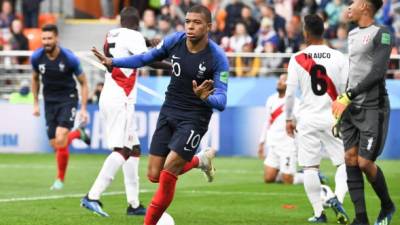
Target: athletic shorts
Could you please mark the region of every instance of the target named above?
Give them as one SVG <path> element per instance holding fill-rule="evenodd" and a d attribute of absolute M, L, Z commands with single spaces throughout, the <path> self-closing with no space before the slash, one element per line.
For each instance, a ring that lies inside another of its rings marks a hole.
<path fill-rule="evenodd" d="M 339 139 L 334 137 L 330 129 L 319 130 L 317 129 L 307 129 L 303 130 L 299 128 L 296 137 L 296 141 L 298 148 L 298 157 L 299 165 L 305 167 L 320 165 L 320 162 L 323 156 L 323 149 L 327 153 L 333 164 L 333 165 L 337 166 L 344 163 L 344 150 L 342 141 Z"/>
<path fill-rule="evenodd" d="M 126 104 L 122 102 L 116 102 L 100 101 L 100 107 L 101 117 L 103 121 L 103 125 L 105 129 L 106 139 L 107 144 L 110 150 L 112 150 L 115 148 L 121 148 L 125 147 L 131 149 L 134 145 L 139 145 L 139 141 L 138 136 L 136 130 L 137 130 L 135 113 L 135 109 L 133 104 Z"/>
<path fill-rule="evenodd" d="M 348 109 L 343 113 L 340 127 L 343 139 L 345 149 L 348 150 L 353 147 L 358 146 L 358 155 L 369 160 L 375 161 L 382 152 L 385 142 L 388 130 L 388 125 L 390 114 L 389 102 L 386 98 L 382 108 L 376 109 L 371 109 L 357 108 L 350 105 Z"/>
<path fill-rule="evenodd" d="M 71 102 L 59 103 L 45 102 L 44 106 L 45 110 L 45 116 L 47 129 L 47 133 L 48 137 L 50 140 L 55 138 L 56 128 L 59 127 L 63 127 L 69 129 L 70 129 L 74 126 L 74 122 L 76 115 L 77 107 L 78 103 L 77 101 L 73 101 Z"/>
<path fill-rule="evenodd" d="M 264 165 L 267 166 L 274 168 L 280 171 L 281 173 L 286 174 L 295 174 L 297 170 L 296 164 L 297 162 L 296 148 L 293 144 L 293 146 L 287 146 L 289 145 L 285 146 L 267 146 L 268 151 L 266 157 L 264 161 Z"/>
<path fill-rule="evenodd" d="M 163 157 L 166 157 L 172 149 L 174 151 L 186 161 L 191 161 L 193 156 L 194 156 L 203 136 L 206 132 L 208 128 L 208 123 L 202 122 L 198 120 L 178 119 L 168 116 L 161 111 L 158 119 L 155 131 L 152 138 L 150 149 L 150 154 Z"/>

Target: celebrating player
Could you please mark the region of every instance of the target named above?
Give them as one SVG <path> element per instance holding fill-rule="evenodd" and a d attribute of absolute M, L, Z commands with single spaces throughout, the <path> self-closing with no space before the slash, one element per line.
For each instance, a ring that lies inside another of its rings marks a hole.
<path fill-rule="evenodd" d="M 122 166 L 126 193 L 128 205 L 127 212 L 128 215 L 144 215 L 146 211 L 139 201 L 139 182 L 138 171 L 139 167 L 140 145 L 136 129 L 134 106 L 137 94 L 136 83 L 137 71 L 134 69 L 122 69 L 114 67 L 111 71 L 106 72 L 104 86 L 100 98 L 99 104 L 100 110 L 105 126 L 108 147 L 114 151 L 107 157 L 97 178 L 90 190 L 87 196 L 81 199 L 81 205 L 94 212 L 102 216 L 109 216 L 102 208 L 102 204 L 99 200 L 102 194 L 111 183 L 120 167 Z M 121 28 L 112 29 L 108 32 L 104 47 L 105 54 L 110 57 L 122 57 L 139 54 L 147 51 L 147 49 L 144 37 L 136 30 L 139 25 L 139 15 L 136 9 L 132 7 L 125 7 L 120 14 L 121 18 L 120 20 Z"/>
<path fill-rule="evenodd" d="M 286 107 L 287 119 L 286 128 L 289 135 L 294 136 L 295 129 L 297 132 L 296 136 L 298 148 L 298 158 L 299 164 L 304 168 L 304 185 L 306 193 L 314 211 L 314 216 L 308 219 L 309 222 L 315 223 L 326 222 L 327 219 L 323 209 L 323 203 L 320 196 L 321 190 L 321 185 L 318 174 L 322 155 L 321 150 L 322 148 L 326 150 L 332 162 L 337 168 L 335 179 L 335 193 L 337 197 L 332 198 L 329 202 L 337 215 L 338 222 L 344 224 L 348 224 L 348 218 L 342 206 L 345 195 L 347 191 L 346 176 L 343 145 L 341 141 L 332 135 L 331 128 L 335 118 L 331 115 L 330 107 L 331 103 L 336 99 L 338 91 L 344 91 L 347 78 L 348 69 L 348 65 L 343 54 L 324 45 L 322 37 L 324 31 L 324 27 L 322 19 L 316 15 L 309 15 L 304 17 L 304 34 L 308 47 L 292 56 L 289 63 L 286 96 Z M 295 94 L 298 85 L 300 85 L 302 99 L 300 103 L 296 127 L 293 121 L 293 110 Z"/>
<path fill-rule="evenodd" d="M 350 62 L 348 86 L 346 91 L 332 104 L 333 115 L 340 120 L 340 129 L 343 139 L 345 150 L 346 167 L 348 178 L 349 193 L 355 208 L 355 218 L 352 225 L 369 225 L 365 201 L 363 173 L 366 175 L 367 179 L 381 201 L 381 209 L 374 225 L 389 225 L 396 208 L 390 197 L 383 172 L 374 162 L 382 152 L 387 134 L 390 108 L 385 83 L 385 77 L 392 47 L 394 43 L 394 39 L 387 28 L 374 25 L 374 15 L 382 5 L 382 0 L 354 0 L 348 9 L 348 17 L 359 26 L 349 32 L 349 56 Z"/>
<path fill-rule="evenodd" d="M 287 74 L 282 74 L 279 78 L 277 85 L 277 93 L 269 97 L 266 102 L 266 113 L 267 117 L 260 138 L 260 142 L 258 152 L 259 158 L 264 158 L 264 181 L 267 183 L 275 182 L 281 180 L 284 184 L 303 183 L 303 174 L 299 173 L 296 173 L 297 154 L 294 139 L 288 136 L 285 129 L 285 110 L 284 106 L 286 98 L 285 97 Z M 268 152 L 267 156 L 265 157 L 265 142 L 266 143 Z"/>
<path fill-rule="evenodd" d="M 78 103 L 78 95 L 75 81 L 73 75 L 75 75 L 81 87 L 81 107 L 80 114 L 81 124 L 85 123 L 88 117 L 86 107 L 88 92 L 88 87 L 86 77 L 83 72 L 78 58 L 69 50 L 58 46 L 58 28 L 54 25 L 45 25 L 42 29 L 42 43 L 43 47 L 38 49 L 32 54 L 31 61 L 33 67 L 32 84 L 32 90 L 34 97 L 34 103 L 33 116 L 40 116 L 38 96 L 40 85 L 39 76 L 42 76 L 45 114 L 47 130 L 47 134 L 50 140 L 50 144 L 56 153 L 57 167 L 58 171 L 57 178 L 51 188 L 53 190 L 58 190 L 63 188 L 64 180 L 69 158 L 69 152 L 68 147 L 74 138 L 81 138 L 86 144 L 90 145 L 90 141 L 89 137 L 82 128 L 70 132 L 70 129 L 74 126 L 74 122 Z"/>
<path fill-rule="evenodd" d="M 163 213 L 168 207 L 172 201 L 178 176 L 196 167 L 202 168 L 209 176 L 213 176 L 213 168 L 210 160 L 214 157 L 215 151 L 202 151 L 198 156 L 194 155 L 203 135 L 207 131 L 213 108 L 221 111 L 225 109 L 229 65 L 224 52 L 218 45 L 208 38 L 208 33 L 211 28 L 211 13 L 205 6 L 195 5 L 187 11 L 185 22 L 185 33 L 178 32 L 168 36 L 155 48 L 143 54 L 122 58 L 106 58 L 94 48 L 93 52 L 106 67 L 138 68 L 157 60 L 170 58 L 172 65 L 172 77 L 166 93 L 166 99 L 161 109 L 150 149 L 148 177 L 151 182 L 158 182 L 159 186 L 147 210 L 144 221 L 144 225 L 155 225 Z"/>

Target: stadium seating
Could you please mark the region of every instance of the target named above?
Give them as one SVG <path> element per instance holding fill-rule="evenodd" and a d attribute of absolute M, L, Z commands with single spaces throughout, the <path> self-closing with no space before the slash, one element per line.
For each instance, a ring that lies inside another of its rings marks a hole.
<path fill-rule="evenodd" d="M 53 14 L 47 13 L 43 13 L 39 15 L 39 27 L 40 29 L 43 25 L 50 24 L 57 24 L 57 16 Z"/>
<path fill-rule="evenodd" d="M 40 47 L 41 47 L 41 29 L 39 28 L 25 28 L 24 31 L 25 36 L 28 38 L 29 42 L 29 48 L 30 50 L 34 50 Z"/>

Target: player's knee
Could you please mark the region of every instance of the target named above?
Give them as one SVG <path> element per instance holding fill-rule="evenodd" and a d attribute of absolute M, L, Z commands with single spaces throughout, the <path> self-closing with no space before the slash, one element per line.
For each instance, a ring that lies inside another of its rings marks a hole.
<path fill-rule="evenodd" d="M 271 183 L 275 182 L 276 178 L 275 176 L 267 175 L 265 175 L 264 178 L 264 182 L 267 183 Z"/>
<path fill-rule="evenodd" d="M 345 155 L 345 164 L 349 166 L 356 166 L 358 163 L 357 154 L 352 152 L 346 152 Z"/>
<path fill-rule="evenodd" d="M 61 148 L 66 146 L 67 144 L 67 139 L 66 139 L 63 137 L 56 137 L 54 143 L 55 147 L 57 148 Z"/>
<path fill-rule="evenodd" d="M 289 174 L 283 174 L 282 179 L 282 183 L 285 184 L 292 184 L 293 182 L 293 175 Z"/>
<path fill-rule="evenodd" d="M 373 162 L 368 160 L 358 160 L 358 165 L 359 167 L 364 173 L 368 173 L 371 169 L 373 166 Z"/>
<path fill-rule="evenodd" d="M 159 175 L 157 176 L 153 175 L 155 174 L 148 173 L 147 176 L 149 181 L 153 183 L 158 183 L 159 181 Z"/>

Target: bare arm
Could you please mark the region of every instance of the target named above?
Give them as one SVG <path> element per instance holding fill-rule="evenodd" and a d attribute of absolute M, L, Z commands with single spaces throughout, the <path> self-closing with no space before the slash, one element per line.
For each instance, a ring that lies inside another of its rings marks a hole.
<path fill-rule="evenodd" d="M 85 74 L 80 74 L 82 75 L 77 76 L 78 82 L 80 83 L 81 89 L 81 106 L 80 117 L 81 121 L 85 123 L 88 119 L 87 108 L 88 90 L 88 83 Z"/>
<path fill-rule="evenodd" d="M 32 93 L 34 98 L 34 102 L 33 115 L 36 116 L 40 116 L 39 103 L 39 98 L 38 98 L 40 86 L 39 74 L 35 71 L 33 71 L 32 76 Z"/>

